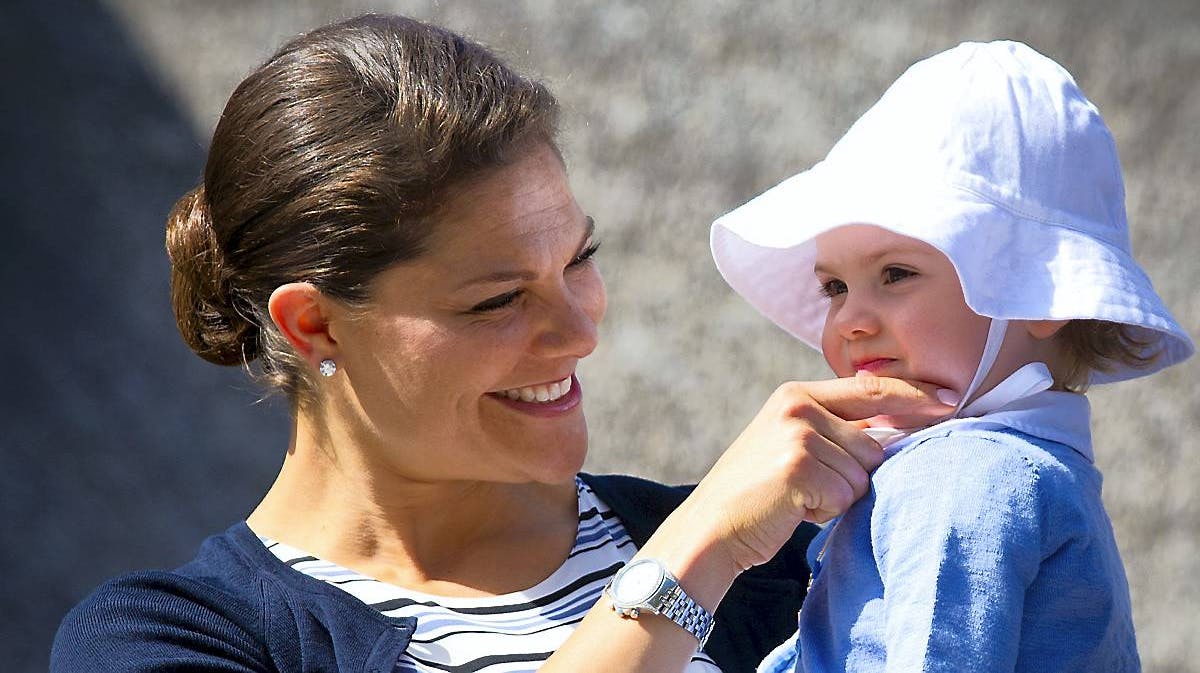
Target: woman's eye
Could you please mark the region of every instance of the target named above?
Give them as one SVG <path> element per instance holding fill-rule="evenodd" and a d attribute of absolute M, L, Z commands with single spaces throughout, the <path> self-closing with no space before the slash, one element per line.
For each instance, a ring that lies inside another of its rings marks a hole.
<path fill-rule="evenodd" d="M 473 313 L 484 313 L 498 310 L 511 304 L 520 296 L 521 290 L 513 290 L 513 291 L 494 297 L 479 303 L 469 310 Z"/>
<path fill-rule="evenodd" d="M 600 241 L 592 241 L 568 264 L 568 268 L 577 266 L 586 262 L 593 257 L 600 247 Z"/>
<path fill-rule="evenodd" d="M 469 313 L 487 313 L 502 309 L 514 303 L 522 295 L 522 290 L 517 289 L 491 298 L 477 304 L 470 309 Z M 590 243 L 573 259 L 568 264 L 568 268 L 576 267 L 588 261 L 599 250 L 599 241 Z"/>
<path fill-rule="evenodd" d="M 827 298 L 832 298 L 838 295 L 844 294 L 848 289 L 845 283 L 836 279 L 823 282 L 820 286 L 820 293 Z"/>
<path fill-rule="evenodd" d="M 885 285 L 886 284 L 894 283 L 907 278 L 917 275 L 916 272 L 904 268 L 896 267 L 887 267 L 883 273 Z"/>

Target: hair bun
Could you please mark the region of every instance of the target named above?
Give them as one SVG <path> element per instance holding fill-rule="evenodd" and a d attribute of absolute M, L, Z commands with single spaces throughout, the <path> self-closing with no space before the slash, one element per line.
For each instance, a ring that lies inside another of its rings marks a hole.
<path fill-rule="evenodd" d="M 218 245 L 212 222 L 210 209 L 204 186 L 200 185 L 177 201 L 168 218 L 166 232 L 166 247 L 172 266 L 171 299 L 179 331 L 190 348 L 207 361 L 223 365 L 245 365 L 259 355 L 259 326 L 236 308 L 229 284 L 230 274 Z"/>

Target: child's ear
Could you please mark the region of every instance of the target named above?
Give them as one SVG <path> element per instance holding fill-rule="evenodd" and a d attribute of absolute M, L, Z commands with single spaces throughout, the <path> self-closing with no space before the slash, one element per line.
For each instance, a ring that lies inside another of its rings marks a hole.
<path fill-rule="evenodd" d="M 1031 321 L 1022 321 L 1028 333 L 1036 339 L 1043 340 L 1054 337 L 1070 320 L 1033 320 Z"/>

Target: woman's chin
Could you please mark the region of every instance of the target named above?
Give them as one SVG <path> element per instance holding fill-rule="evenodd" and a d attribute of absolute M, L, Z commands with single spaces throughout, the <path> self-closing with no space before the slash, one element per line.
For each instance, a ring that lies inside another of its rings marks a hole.
<path fill-rule="evenodd" d="M 568 439 L 560 437 L 556 440 L 548 440 L 542 446 L 555 446 L 553 450 L 544 451 L 540 450 L 530 453 L 523 470 L 529 481 L 544 484 L 559 484 L 573 481 L 576 475 L 582 471 L 587 455 L 586 426 L 579 435 Z"/>
<path fill-rule="evenodd" d="M 568 481 L 573 481 L 576 475 L 583 470 L 587 454 L 586 441 L 583 446 L 577 449 L 564 450 L 561 454 L 546 463 L 543 467 L 545 468 L 541 473 L 541 482 L 546 483 L 560 483 Z"/>

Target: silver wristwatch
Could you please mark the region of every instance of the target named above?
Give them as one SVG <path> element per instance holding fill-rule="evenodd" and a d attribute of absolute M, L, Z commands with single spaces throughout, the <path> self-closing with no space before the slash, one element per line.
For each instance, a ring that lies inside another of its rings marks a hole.
<path fill-rule="evenodd" d="M 624 617 L 637 619 L 642 611 L 647 611 L 667 617 L 693 635 L 699 642 L 698 648 L 703 648 L 713 630 L 714 622 L 712 615 L 684 592 L 676 579 L 658 560 L 643 558 L 626 565 L 615 574 L 605 590 L 612 603 L 613 609 Z"/>

